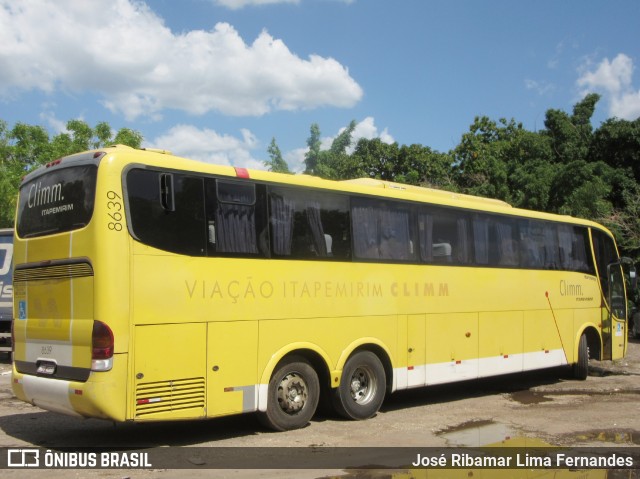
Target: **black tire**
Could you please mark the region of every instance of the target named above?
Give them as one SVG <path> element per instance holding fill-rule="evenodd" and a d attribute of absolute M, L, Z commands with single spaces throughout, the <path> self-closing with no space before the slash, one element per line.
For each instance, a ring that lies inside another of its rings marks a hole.
<path fill-rule="evenodd" d="M 573 366 L 573 375 L 575 379 L 584 380 L 588 377 L 588 349 L 587 338 L 585 334 L 583 334 L 580 339 L 578 347 L 578 358 L 577 362 Z"/>
<path fill-rule="evenodd" d="M 319 401 L 320 389 L 318 376 L 310 364 L 303 358 L 297 356 L 284 359 L 277 367 L 271 378 L 268 388 L 267 410 L 258 414 L 259 419 L 263 425 L 276 431 L 286 431 L 301 428 L 307 425 L 315 413 Z"/>
<path fill-rule="evenodd" d="M 333 391 L 333 403 L 337 413 L 346 418 L 356 420 L 362 420 L 374 416 L 378 411 L 384 399 L 386 391 L 386 375 L 382 363 L 374 353 L 367 351 L 360 351 L 352 356 L 345 365 L 339 387 Z"/>

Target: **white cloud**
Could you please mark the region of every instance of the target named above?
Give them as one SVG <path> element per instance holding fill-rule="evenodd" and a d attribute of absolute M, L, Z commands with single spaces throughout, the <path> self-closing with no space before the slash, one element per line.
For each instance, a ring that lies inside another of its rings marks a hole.
<path fill-rule="evenodd" d="M 67 132 L 67 122 L 63 121 L 56 117 L 56 116 L 50 107 L 54 107 L 56 105 L 44 105 L 45 110 L 39 115 L 40 119 L 47 123 L 52 131 L 56 134 Z"/>
<path fill-rule="evenodd" d="M 191 125 L 176 125 L 164 134 L 144 144 L 145 147 L 166 149 L 179 156 L 214 164 L 237 166 L 258 169 L 265 169 L 261 160 L 253 158 L 251 152 L 258 147 L 259 143 L 253 133 L 245 129 L 241 130 L 241 138 L 225 134 L 220 134 L 213 130 L 206 128 L 200 129 Z"/>
<path fill-rule="evenodd" d="M 382 142 L 390 144 L 395 141 L 386 128 L 381 132 L 378 131 L 373 117 L 367 117 L 359 123 L 357 123 L 351 137 L 351 146 L 346 150 L 349 154 L 353 153 L 358 142 L 361 138 L 368 139 L 380 138 Z M 335 136 L 322 138 L 321 145 L 321 149 L 329 149 L 335 138 L 346 129 L 346 127 L 342 127 Z"/>
<path fill-rule="evenodd" d="M 242 128 L 240 137 L 219 133 L 214 130 L 206 128 L 198 128 L 192 125 L 175 125 L 165 133 L 149 141 L 145 141 L 143 147 L 166 149 L 179 156 L 214 164 L 244 167 L 265 170 L 263 160 L 254 158 L 252 152 L 260 148 L 260 155 L 265 154 L 266 149 L 251 131 Z M 391 143 L 395 141 L 386 128 L 382 132 L 378 131 L 373 117 L 367 117 L 357 124 L 352 137 L 352 147 L 348 153 L 352 153 L 357 141 L 361 138 L 371 139 L 379 138 L 386 143 Z M 283 153 L 283 157 L 292 172 L 301 173 L 305 170 L 304 159 L 309 147 L 301 147 Z M 335 136 L 323 137 L 321 141 L 321 149 L 329 149 L 334 139 L 345 128 L 341 128 Z"/>
<path fill-rule="evenodd" d="M 386 128 L 380 133 L 375 125 L 374 117 L 367 117 L 356 125 L 352 137 L 352 145 L 355 146 L 359 139 L 363 138 L 368 139 L 380 138 L 383 143 L 391 144 L 395 142 L 395 139 L 388 133 L 388 129 Z"/>
<path fill-rule="evenodd" d="M 240 9 L 246 6 L 260 5 L 277 4 L 282 3 L 299 4 L 301 0 L 215 0 L 214 3 L 234 10 Z"/>
<path fill-rule="evenodd" d="M 283 41 L 264 31 L 249 45 L 232 26 L 226 23 L 217 23 L 211 31 L 196 30 L 174 34 L 146 4 L 129 0 L 94 0 L 90 2 L 71 0 L 50 0 L 35 2 L 16 2 L 12 0 L 0 0 L 0 96 L 8 97 L 28 90 L 83 92 L 91 91 L 101 96 L 105 107 L 131 120 L 143 116 L 157 119 L 165 109 L 175 109 L 197 114 L 215 111 L 230 115 L 261 115 L 274 110 L 312 109 L 321 106 L 351 107 L 361 99 L 363 92 L 346 68 L 334 59 L 311 54 L 306 60 L 290 51 Z"/>
<path fill-rule="evenodd" d="M 589 62 L 581 68 L 583 72 L 577 81 L 577 85 L 582 88 L 581 93 L 598 92 L 602 93 L 609 104 L 609 114 L 623 119 L 632 120 L 640 117 L 640 89 L 633 88 L 632 79 L 634 67 L 632 59 L 621 52 L 611 61 L 606 57 L 594 70 Z"/>
<path fill-rule="evenodd" d="M 525 85 L 526 89 L 536 91 L 538 95 L 543 96 L 555 90 L 555 86 L 552 84 L 545 81 L 538 81 L 530 79 L 525 79 Z"/>
<path fill-rule="evenodd" d="M 280 4 L 284 3 L 289 4 L 299 4 L 302 0 L 212 0 L 215 4 L 226 7 L 233 10 L 237 10 L 249 6 L 256 6 L 263 5 Z M 349 4 L 354 3 L 356 0 L 337 0 L 344 3 Z"/>
<path fill-rule="evenodd" d="M 292 150 L 283 153 L 283 158 L 288 165 L 290 170 L 295 173 L 303 173 L 306 166 L 304 162 L 306 154 L 309 150 L 308 146 L 303 148 L 299 148 Z"/>

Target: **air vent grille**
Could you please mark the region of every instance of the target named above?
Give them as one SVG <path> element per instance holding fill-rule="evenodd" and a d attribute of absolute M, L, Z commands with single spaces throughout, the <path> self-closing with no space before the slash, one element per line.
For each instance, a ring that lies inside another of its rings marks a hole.
<path fill-rule="evenodd" d="M 153 414 L 171 412 L 181 410 L 198 408 L 204 410 L 205 404 L 205 378 L 196 378 L 182 379 L 138 384 L 136 390 L 136 417 L 142 417 Z"/>

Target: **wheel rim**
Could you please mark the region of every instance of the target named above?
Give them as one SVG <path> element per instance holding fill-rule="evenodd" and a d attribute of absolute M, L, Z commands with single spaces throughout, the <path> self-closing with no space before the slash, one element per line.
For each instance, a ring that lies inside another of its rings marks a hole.
<path fill-rule="evenodd" d="M 355 369 L 350 379 L 350 395 L 356 404 L 363 405 L 368 403 L 375 397 L 378 385 L 377 383 L 377 379 L 372 369 L 364 366 L 361 366 Z"/>
<path fill-rule="evenodd" d="M 308 398 L 308 387 L 306 382 L 300 374 L 292 372 L 283 377 L 278 387 L 277 396 L 278 403 L 283 412 L 291 415 L 299 413 L 304 407 Z"/>

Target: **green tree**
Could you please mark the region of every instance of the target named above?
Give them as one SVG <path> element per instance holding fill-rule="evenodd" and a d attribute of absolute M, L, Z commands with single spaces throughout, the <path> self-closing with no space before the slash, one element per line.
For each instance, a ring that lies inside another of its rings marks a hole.
<path fill-rule="evenodd" d="M 143 140 L 142 134 L 137 131 L 127 128 L 120 128 L 117 132 L 113 140 L 105 141 L 101 143 L 98 147 L 103 146 L 108 146 L 114 144 L 120 144 L 128 146 L 134 148 L 140 148 Z"/>
<path fill-rule="evenodd" d="M 456 190 L 452 177 L 452 160 L 450 155 L 436 152 L 427 147 L 417 144 L 400 146 L 396 143 L 384 143 L 380 138 L 368 139 L 363 138 L 358 141 L 351 161 L 352 169 L 349 173 L 349 177 L 367 177 L 402 183 L 452 190 Z"/>
<path fill-rule="evenodd" d="M 476 117 L 468 132 L 463 135 L 460 143 L 453 151 L 454 156 L 456 181 L 464 193 L 510 201 L 510 196 L 508 163 L 511 159 L 510 153 L 511 142 L 516 134 L 523 129 L 521 124 L 516 124 L 514 120 L 509 121 L 501 118 L 498 124 L 487 117 Z"/>
<path fill-rule="evenodd" d="M 636 187 L 635 191 L 625 192 L 624 194 L 629 197 L 626 200 L 626 207 L 623 209 L 613 209 L 608 216 L 599 218 L 599 220 L 613 232 L 620 248 L 625 256 L 631 257 L 635 263 L 640 262 L 640 195 Z"/>
<path fill-rule="evenodd" d="M 264 161 L 264 165 L 268 168 L 269 171 L 281 173 L 291 173 L 287 164 L 282 157 L 281 151 L 276 142 L 275 138 L 272 138 L 271 142 L 267 150 L 270 158 L 269 160 Z"/>
<path fill-rule="evenodd" d="M 603 161 L 615 168 L 627 169 L 631 171 L 636 181 L 640 183 L 640 118 L 630 121 L 613 118 L 605 121 L 594 133 L 589 153 L 589 157 L 594 161 Z"/>
<path fill-rule="evenodd" d="M 349 125 L 336 136 L 332 142 L 329 150 L 320 151 L 317 156 L 316 174 L 323 178 L 338 180 L 348 178 L 348 173 L 352 168 L 350 155 L 346 152 L 352 143 L 352 135 L 356 126 L 356 121 L 351 121 Z"/>
<path fill-rule="evenodd" d="M 396 171 L 393 178 L 397 182 L 447 190 L 456 191 L 457 187 L 453 181 L 452 155 L 434 151 L 430 148 L 419 144 L 413 144 L 411 145 L 402 145 L 398 150 L 397 156 Z"/>
<path fill-rule="evenodd" d="M 319 160 L 321 144 L 320 135 L 320 129 L 318 124 L 315 123 L 310 126 L 310 135 L 306 142 L 309 149 L 305 155 L 305 174 L 316 174 L 317 165 Z"/>
<path fill-rule="evenodd" d="M 67 123 L 67 131 L 50 138 L 49 133 L 41 126 L 16 123 L 10 130 L 5 122 L 0 120 L 0 227 L 12 227 L 18 189 L 23 176 L 35 168 L 52 160 L 58 158 L 90 149 L 100 148 L 116 143 L 125 144 L 129 146 L 139 148 L 142 142 L 142 135 L 136 131 L 125 128 L 120 129 L 113 140 L 111 127 L 105 122 L 98 123 L 94 129 L 81 120 L 72 120 Z"/>
<path fill-rule="evenodd" d="M 589 94 L 575 105 L 571 116 L 560 110 L 551 109 L 547 111 L 545 119 L 546 134 L 550 139 L 555 161 L 563 163 L 569 163 L 576 160 L 587 160 L 593 130 L 591 124 L 591 119 L 600 96 L 596 94 Z"/>
<path fill-rule="evenodd" d="M 382 142 L 381 138 L 368 139 L 362 138 L 358 142 L 352 156 L 353 160 L 347 176 L 351 178 L 366 177 L 390 181 L 396 181 L 396 174 L 397 170 L 395 166 L 398 160 L 398 143 L 389 144 Z"/>

